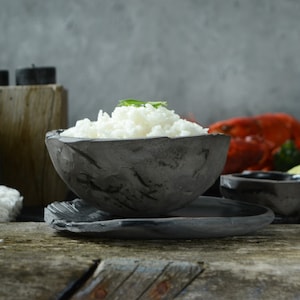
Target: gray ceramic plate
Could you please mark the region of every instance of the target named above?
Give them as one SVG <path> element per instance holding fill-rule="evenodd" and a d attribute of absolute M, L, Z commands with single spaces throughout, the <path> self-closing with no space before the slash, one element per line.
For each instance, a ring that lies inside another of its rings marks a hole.
<path fill-rule="evenodd" d="M 173 212 L 164 217 L 156 218 L 121 218 L 113 217 L 108 214 L 93 207 L 79 199 L 68 202 L 55 202 L 49 205 L 45 209 L 45 222 L 58 231 L 89 235 L 105 238 L 138 239 L 187 239 L 206 238 L 223 237 L 237 235 L 244 235 L 262 228 L 270 224 L 274 219 L 274 214 L 271 209 L 256 205 L 222 198 L 201 196 L 195 201 L 186 207 Z"/>

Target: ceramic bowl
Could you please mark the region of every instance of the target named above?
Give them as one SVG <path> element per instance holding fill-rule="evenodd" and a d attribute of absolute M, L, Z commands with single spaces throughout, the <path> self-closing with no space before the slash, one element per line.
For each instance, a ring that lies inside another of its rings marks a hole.
<path fill-rule="evenodd" d="M 194 200 L 211 186 L 220 175 L 225 164 L 230 137 L 220 134 L 213 134 L 191 137 L 169 138 L 165 137 L 141 139 L 121 140 L 87 139 L 60 136 L 60 131 L 51 131 L 46 134 L 45 142 L 51 159 L 57 172 L 71 190 L 80 198 L 111 214 L 118 216 L 158 216 L 185 206 Z"/>
<path fill-rule="evenodd" d="M 300 216 L 300 175 L 294 175 L 283 172 L 278 172 L 272 171 L 268 172 L 256 171 L 246 171 L 242 173 L 234 174 L 222 175 L 220 179 L 220 190 L 222 195 L 227 198 L 230 199 L 245 201 L 266 206 L 272 209 L 275 214 L 287 217 L 294 216 Z"/>

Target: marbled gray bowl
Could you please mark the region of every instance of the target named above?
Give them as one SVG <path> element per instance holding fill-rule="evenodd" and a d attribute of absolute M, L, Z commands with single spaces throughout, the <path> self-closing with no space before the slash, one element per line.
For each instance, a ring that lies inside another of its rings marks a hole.
<path fill-rule="evenodd" d="M 184 207 L 203 193 L 216 181 L 223 169 L 226 160 L 230 137 L 219 134 L 214 134 L 191 137 L 169 138 L 165 137 L 155 138 L 123 140 L 84 139 L 60 136 L 60 131 L 51 131 L 46 134 L 45 142 L 53 164 L 57 172 L 67 185 L 77 196 L 104 211 L 117 216 L 134 217 L 161 216 L 168 212 Z"/>
<path fill-rule="evenodd" d="M 294 175 L 283 172 L 269 171 L 246 171 L 242 173 L 222 175 L 220 179 L 220 191 L 223 196 L 230 199 L 249 202 L 269 207 L 273 210 L 275 214 L 286 217 L 291 217 L 300 216 L 300 175 Z"/>

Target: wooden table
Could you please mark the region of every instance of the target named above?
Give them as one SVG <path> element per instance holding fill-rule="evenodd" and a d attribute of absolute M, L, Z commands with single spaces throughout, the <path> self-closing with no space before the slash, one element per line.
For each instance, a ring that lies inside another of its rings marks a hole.
<path fill-rule="evenodd" d="M 300 299 L 300 224 L 272 224 L 264 229 L 250 235 L 216 239 L 190 240 L 105 240 L 85 237 L 60 235 L 43 223 L 35 222 L 0 223 L 0 299 L 123 299 L 127 300 L 140 299 L 285 299 Z M 76 281 L 81 277 L 81 282 Z"/>

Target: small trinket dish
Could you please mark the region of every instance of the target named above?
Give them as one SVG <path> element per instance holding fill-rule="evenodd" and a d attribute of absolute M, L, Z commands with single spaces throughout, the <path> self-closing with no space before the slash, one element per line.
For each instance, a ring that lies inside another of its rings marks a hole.
<path fill-rule="evenodd" d="M 220 179 L 220 191 L 223 196 L 229 199 L 245 201 L 269 207 L 273 210 L 275 214 L 285 217 L 293 217 L 300 216 L 300 175 L 289 174 L 284 172 L 270 171 L 246 171 L 241 173 L 222 175 Z"/>

